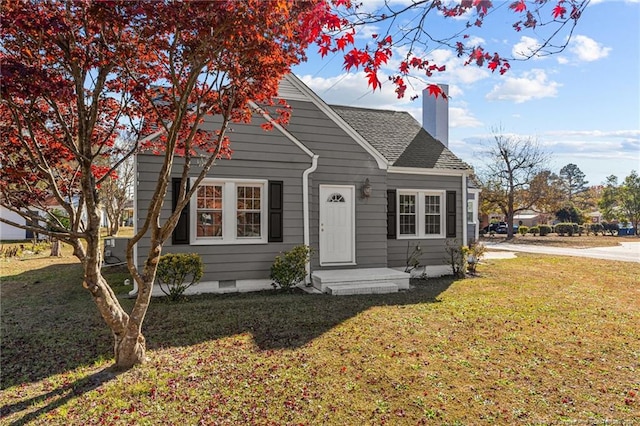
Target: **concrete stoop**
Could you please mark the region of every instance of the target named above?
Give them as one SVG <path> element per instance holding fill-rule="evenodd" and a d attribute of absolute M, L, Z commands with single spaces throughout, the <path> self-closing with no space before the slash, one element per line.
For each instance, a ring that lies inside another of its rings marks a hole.
<path fill-rule="evenodd" d="M 408 273 L 386 268 L 366 268 L 364 269 L 352 269 L 315 271 L 312 275 L 312 279 L 313 287 L 324 293 L 336 295 L 375 294 L 394 293 L 401 289 L 409 289 L 409 281 L 410 277 Z"/>

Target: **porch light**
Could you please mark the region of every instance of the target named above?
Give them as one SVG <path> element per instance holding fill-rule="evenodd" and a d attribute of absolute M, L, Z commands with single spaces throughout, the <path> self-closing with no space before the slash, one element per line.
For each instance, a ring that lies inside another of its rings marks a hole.
<path fill-rule="evenodd" d="M 370 197 L 371 196 L 372 188 L 370 182 L 368 178 L 367 177 L 361 189 L 362 191 L 362 198 L 366 199 Z"/>

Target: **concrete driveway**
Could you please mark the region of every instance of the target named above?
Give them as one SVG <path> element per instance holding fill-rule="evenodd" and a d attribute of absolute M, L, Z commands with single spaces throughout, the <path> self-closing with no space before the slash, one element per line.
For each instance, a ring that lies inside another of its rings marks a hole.
<path fill-rule="evenodd" d="M 619 261 L 640 263 L 640 241 L 636 242 L 621 242 L 621 245 L 612 247 L 581 248 L 570 248 L 546 246 L 489 242 L 484 243 L 487 249 L 514 252 L 521 252 L 568 256 L 572 256 L 592 258 Z"/>

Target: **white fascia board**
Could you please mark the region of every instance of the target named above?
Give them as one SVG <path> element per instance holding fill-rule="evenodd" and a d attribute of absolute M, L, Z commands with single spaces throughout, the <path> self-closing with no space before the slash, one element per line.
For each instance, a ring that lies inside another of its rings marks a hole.
<path fill-rule="evenodd" d="M 313 103 L 353 139 L 376 160 L 379 169 L 386 170 L 389 166 L 388 160 L 378 151 L 371 145 L 345 121 L 327 104 L 318 96 L 296 76 L 292 73 L 285 75 L 285 77 L 288 81 L 302 92 L 304 92 Z"/>
<path fill-rule="evenodd" d="M 416 168 L 409 167 L 405 167 L 389 166 L 388 173 L 407 174 L 423 175 L 442 176 L 468 176 L 470 172 L 469 170 L 447 169 Z"/>
<path fill-rule="evenodd" d="M 264 119 L 272 125 L 286 137 L 290 140 L 311 158 L 312 158 L 316 155 L 304 145 L 295 137 L 283 127 L 272 118 L 265 110 L 260 107 L 253 101 L 249 101 L 249 105 L 255 110 L 262 115 Z"/>

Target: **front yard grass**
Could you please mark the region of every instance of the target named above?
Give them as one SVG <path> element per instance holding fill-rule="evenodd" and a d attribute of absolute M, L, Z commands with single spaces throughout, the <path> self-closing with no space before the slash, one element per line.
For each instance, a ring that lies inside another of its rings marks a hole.
<path fill-rule="evenodd" d="M 583 248 L 606 247 L 617 246 L 624 242 L 640 242 L 640 238 L 635 236 L 618 236 L 585 234 L 581 235 L 566 236 L 560 236 L 554 233 L 543 236 L 529 234 L 523 235 L 517 234 L 511 239 L 507 239 L 507 236 L 503 234 L 487 235 L 481 236 L 479 241 L 484 242 L 519 244 L 535 245 L 559 247 L 574 248 Z"/>
<path fill-rule="evenodd" d="M 235 295 L 202 295 L 174 304 L 154 299 L 145 322 L 150 361 L 123 374 L 111 371 L 111 337 L 81 283 L 79 264 L 26 272 L 2 277 L 2 390 L 0 394 L 0 417 L 5 424 L 233 424 L 244 425 L 283 424 L 331 425 L 432 424 L 635 424 L 640 408 L 640 277 L 635 266 L 600 260 L 520 254 L 517 259 L 489 261 L 479 267 L 480 277 L 462 280 L 447 278 L 426 281 L 408 292 L 398 294 L 336 297 L 321 295 L 258 293 Z"/>

